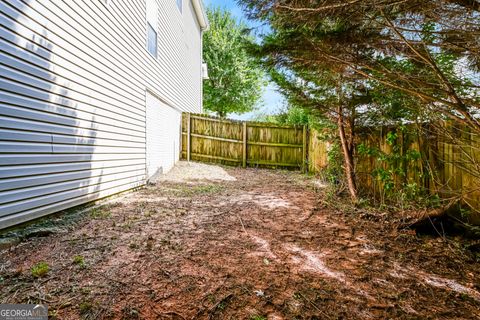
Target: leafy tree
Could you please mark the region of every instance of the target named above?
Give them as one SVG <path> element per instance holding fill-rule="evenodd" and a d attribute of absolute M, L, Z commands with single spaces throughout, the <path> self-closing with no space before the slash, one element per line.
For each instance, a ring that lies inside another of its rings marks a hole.
<path fill-rule="evenodd" d="M 290 106 L 285 112 L 281 113 L 276 116 L 277 120 L 278 123 L 292 125 L 307 125 L 309 124 L 311 120 L 311 116 L 309 114 L 307 109 L 297 106 Z"/>
<path fill-rule="evenodd" d="M 246 45 L 253 42 L 254 38 L 250 35 L 245 24 L 237 21 L 230 12 L 217 8 L 208 8 L 207 12 L 210 24 L 210 29 L 203 37 L 203 58 L 209 69 L 209 80 L 204 81 L 204 109 L 214 112 L 220 117 L 224 117 L 231 113 L 245 113 L 253 110 L 261 98 L 264 84 L 264 73 L 258 64 L 258 60 L 248 54 Z"/>
<path fill-rule="evenodd" d="M 279 114 L 261 113 L 254 116 L 254 121 L 264 122 L 268 122 L 287 125 L 296 125 L 300 126 L 312 124 L 311 123 L 312 120 L 308 109 L 296 106 L 285 106 L 283 110 Z"/>

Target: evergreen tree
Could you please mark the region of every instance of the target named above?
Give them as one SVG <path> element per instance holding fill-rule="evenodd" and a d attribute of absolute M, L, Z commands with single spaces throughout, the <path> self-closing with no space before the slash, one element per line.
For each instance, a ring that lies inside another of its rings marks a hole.
<path fill-rule="evenodd" d="M 480 132 L 480 121 L 478 117 L 480 109 L 480 19 L 480 2 L 473 0 L 383 0 L 379 1 L 363 0 L 342 1 L 338 0 L 309 1 L 305 0 L 266 0 L 262 1 L 240 0 L 248 12 L 250 17 L 266 21 L 272 26 L 272 33 L 264 48 L 276 62 L 288 61 L 305 67 L 342 73 L 345 69 L 367 80 L 377 88 L 384 87 L 416 98 L 419 111 L 444 116 L 463 123 Z"/>

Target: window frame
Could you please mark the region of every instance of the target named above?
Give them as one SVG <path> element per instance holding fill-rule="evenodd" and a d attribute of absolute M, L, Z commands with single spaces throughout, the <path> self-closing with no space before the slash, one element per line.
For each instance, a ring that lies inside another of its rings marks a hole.
<path fill-rule="evenodd" d="M 112 1 L 113 0 L 100 0 L 100 1 L 107 9 L 110 8 Z"/>
<path fill-rule="evenodd" d="M 177 8 L 182 15 L 183 12 L 183 0 L 176 0 L 176 4 Z"/>
<path fill-rule="evenodd" d="M 158 58 L 158 33 L 155 29 L 150 23 L 151 22 L 146 21 L 147 33 L 147 50 L 152 57 L 156 59 Z M 152 53 L 150 49 L 150 36 L 152 31 L 155 36 L 155 48 L 154 52 L 156 53 Z"/>

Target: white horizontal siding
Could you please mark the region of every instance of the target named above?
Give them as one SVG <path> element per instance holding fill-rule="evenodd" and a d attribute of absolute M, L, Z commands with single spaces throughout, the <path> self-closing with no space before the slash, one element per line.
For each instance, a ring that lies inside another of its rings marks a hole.
<path fill-rule="evenodd" d="M 151 94 L 147 92 L 147 110 L 146 133 L 147 137 L 146 150 L 146 159 L 147 179 L 154 182 L 159 175 L 168 172 L 180 158 L 181 114 L 178 110 L 170 107 Z"/>
<path fill-rule="evenodd" d="M 31 122 L 40 121 L 44 124 L 71 126 L 78 128 L 93 129 L 108 132 L 136 136 L 144 136 L 145 129 L 137 123 L 133 118 L 131 122 L 117 121 L 119 120 L 108 117 L 104 117 L 100 115 L 83 113 L 82 111 L 75 111 L 78 117 L 66 116 L 62 114 L 27 109 L 22 106 L 20 107 L 12 106 L 0 103 L 0 119 L 9 118 L 6 122 L 13 122 L 8 126 L 13 128 L 16 125 L 14 121 L 21 122 L 22 120 Z M 66 109 L 60 108 L 55 108 L 55 112 L 60 109 L 66 113 Z M 41 131 L 41 124 L 39 124 L 38 130 Z M 49 107 L 44 104 L 43 103 L 44 107 Z M 34 126 L 34 123 L 29 123 L 33 126 Z M 112 114 L 113 118 L 116 115 Z M 2 96 L 0 93 L 0 99 Z"/>
<path fill-rule="evenodd" d="M 44 185 L 51 185 L 49 184 L 70 181 L 77 181 L 80 179 L 102 177 L 106 177 L 113 174 L 128 173 L 143 174 L 144 167 L 143 164 L 138 164 L 134 166 L 128 166 L 112 167 L 111 164 L 106 168 L 95 169 L 89 168 L 88 170 L 84 170 L 71 172 L 52 174 L 29 176 L 22 178 L 17 177 L 9 179 L 4 179 L 0 180 L 0 191 L 11 190 L 21 188 L 21 192 L 28 192 L 28 188 L 26 191 L 24 188 Z"/>
<path fill-rule="evenodd" d="M 201 34 L 190 0 L 184 0 L 184 13 L 179 13 L 174 0 L 158 0 L 158 59 L 154 59 L 146 50 L 146 0 L 114 0 L 108 9 L 99 0 L 0 0 L 0 229 L 119 192 L 143 185 L 146 179 L 146 116 L 145 97 L 147 88 L 168 105 L 175 110 L 201 112 Z"/>

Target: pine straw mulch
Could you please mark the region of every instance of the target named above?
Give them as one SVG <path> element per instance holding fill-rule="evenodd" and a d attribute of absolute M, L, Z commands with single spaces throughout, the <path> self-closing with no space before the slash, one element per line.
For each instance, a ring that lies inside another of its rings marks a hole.
<path fill-rule="evenodd" d="M 311 178 L 292 172 L 249 169 L 224 169 L 238 181 L 192 181 L 188 184 L 168 181 L 142 189 L 108 205 L 93 210 L 81 220 L 51 235 L 28 239 L 0 253 L 0 303 L 47 303 L 53 318 L 62 319 L 403 319 L 480 319 L 480 265 L 469 252 L 463 249 L 463 239 L 421 236 L 408 229 L 398 229 L 398 220 L 394 216 L 363 211 L 332 209 L 326 206 L 321 190 L 315 190 Z M 49 265 L 49 271 L 41 277 L 32 276 L 31 267 L 43 260 Z"/>

